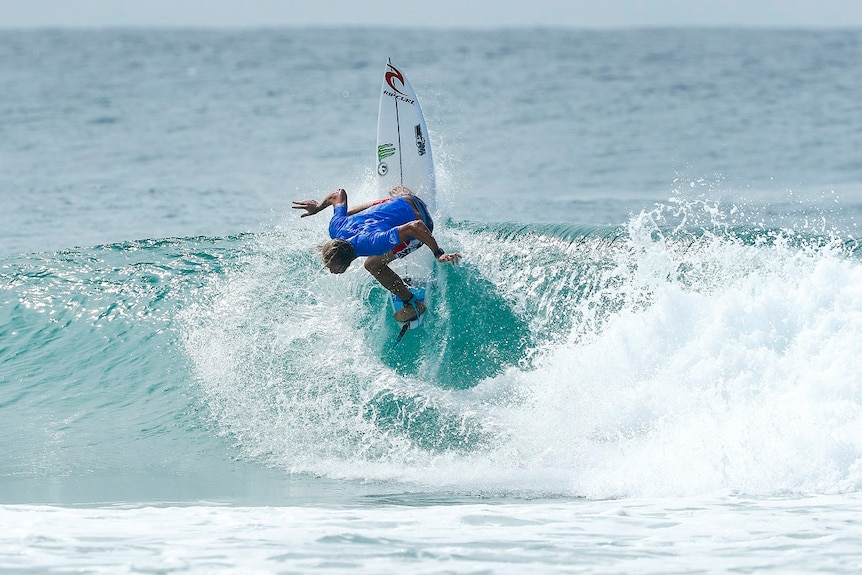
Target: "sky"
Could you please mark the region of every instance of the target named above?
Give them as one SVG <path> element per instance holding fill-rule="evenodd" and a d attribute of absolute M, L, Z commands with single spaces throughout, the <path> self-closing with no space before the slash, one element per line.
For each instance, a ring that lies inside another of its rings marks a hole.
<path fill-rule="evenodd" d="M 862 27 L 862 1 L 856 0 L 429 0 L 425 2 L 417 0 L 0 0 L 0 28 L 141 26 L 158 27 L 360 26 L 489 28 L 519 26 L 556 26 L 580 28 L 612 28 L 674 26 L 730 26 L 796 28 Z"/>

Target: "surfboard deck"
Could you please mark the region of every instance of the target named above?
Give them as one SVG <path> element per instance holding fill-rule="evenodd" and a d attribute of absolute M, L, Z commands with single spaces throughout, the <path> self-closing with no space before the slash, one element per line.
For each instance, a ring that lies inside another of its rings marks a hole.
<path fill-rule="evenodd" d="M 376 169 L 380 198 L 388 198 L 392 189 L 402 185 L 424 201 L 433 217 L 436 210 L 436 186 L 432 151 L 424 116 L 413 86 L 401 69 L 397 68 L 390 59 L 386 65 L 381 90 L 378 114 Z M 400 322 L 403 334 L 406 330 L 418 328 L 431 309 L 430 295 L 434 268 L 434 259 L 428 248 L 424 247 L 392 263 L 391 267 L 403 278 L 409 278 L 410 289 L 423 290 L 426 312 L 414 321 Z M 393 314 L 403 303 L 393 295 L 390 299 Z"/>

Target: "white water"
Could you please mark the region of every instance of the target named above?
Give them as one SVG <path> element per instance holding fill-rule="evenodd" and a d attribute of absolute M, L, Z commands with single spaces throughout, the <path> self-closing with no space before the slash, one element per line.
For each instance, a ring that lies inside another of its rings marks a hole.
<path fill-rule="evenodd" d="M 117 574 L 130 573 L 293 573 L 297 572 L 401 574 L 464 573 L 532 574 L 564 572 L 666 574 L 673 573 L 853 573 L 862 568 L 862 502 L 858 496 L 823 496 L 804 498 L 749 498 L 729 493 L 714 497 L 654 499 L 628 499 L 621 501 L 536 501 L 437 505 L 375 502 L 369 507 L 218 507 L 70 508 L 19 506 L 0 506 L 0 572 Z"/>
<path fill-rule="evenodd" d="M 751 246 L 732 235 L 705 233 L 696 237 L 669 227 L 665 208 L 631 219 L 627 238 L 604 244 L 570 244 L 548 237 L 490 243 L 481 233 L 456 232 L 450 239 L 472 255 L 470 263 L 521 313 L 530 314 L 533 332 L 543 334 L 563 308 L 569 322 L 535 349 L 531 360 L 466 390 L 447 391 L 422 378 L 400 375 L 375 358 L 356 315 L 369 289 L 360 270 L 336 280 L 291 255 L 289 246 L 303 243 L 300 232 L 260 239 L 256 254 L 212 290 L 208 304 L 188 310 L 195 320 L 186 341 L 211 407 L 223 428 L 250 454 L 295 472 L 364 481 L 400 481 L 426 489 L 485 495 L 569 496 L 595 498 L 686 496 L 730 490 L 760 496 L 849 493 L 862 488 L 862 322 L 862 265 L 836 245 L 817 246 L 780 234 L 764 234 Z M 467 449 L 422 450 L 400 429 L 383 426 L 363 415 L 381 392 L 401 398 L 404 422 L 429 410 L 444 414 L 446 426 L 436 421 L 430 431 L 443 435 L 455 427 L 467 437 Z M 577 269 L 591 264 L 593 291 L 582 299 L 566 298 Z M 316 282 L 311 292 L 299 288 Z"/>
<path fill-rule="evenodd" d="M 511 439 L 499 450 L 523 472 L 524 468 L 542 474 L 556 469 L 569 493 L 598 498 L 697 494 L 730 488 L 759 495 L 852 492 L 862 488 L 862 348 L 862 265 L 836 249 L 791 247 L 779 240 L 776 245 L 747 246 L 738 241 L 706 236 L 691 243 L 647 239 L 653 227 L 636 218 L 631 227 L 632 239 L 617 265 L 622 284 L 586 303 L 620 299 L 624 308 L 607 319 L 598 333 L 584 335 L 575 327 L 566 342 L 549 346 L 533 371 L 508 374 L 524 399 L 517 407 L 500 409 L 499 420 Z"/>

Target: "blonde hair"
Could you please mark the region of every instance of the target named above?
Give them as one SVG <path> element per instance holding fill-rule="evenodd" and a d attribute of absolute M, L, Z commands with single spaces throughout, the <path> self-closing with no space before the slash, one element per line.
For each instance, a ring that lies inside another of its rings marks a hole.
<path fill-rule="evenodd" d="M 332 239 L 319 246 L 323 260 L 326 265 L 333 261 L 338 261 L 347 265 L 356 258 L 355 251 L 352 245 L 347 241 L 339 239 Z"/>

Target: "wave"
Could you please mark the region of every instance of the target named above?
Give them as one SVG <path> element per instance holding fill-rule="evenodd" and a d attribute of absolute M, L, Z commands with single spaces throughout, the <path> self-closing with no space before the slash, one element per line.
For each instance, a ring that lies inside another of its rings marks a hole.
<path fill-rule="evenodd" d="M 440 231 L 446 244 L 466 254 L 461 266 L 438 266 L 432 311 L 421 328 L 397 344 L 384 293 L 358 265 L 339 278 L 325 272 L 311 248 L 322 232 L 320 226 L 291 224 L 264 234 L 134 242 L 13 258 L 2 261 L 2 408 L 7 423 L 29 430 L 2 467 L 5 476 L 81 474 L 87 466 L 180 465 L 204 451 L 236 449 L 241 457 L 269 467 L 336 478 L 403 482 L 470 492 L 518 492 L 606 497 L 692 493 L 731 488 L 753 493 L 854 491 L 862 487 L 862 370 L 856 351 L 862 343 L 862 276 L 858 241 L 823 230 L 768 228 L 703 202 L 662 205 L 619 226 L 598 227 L 450 222 Z"/>
<path fill-rule="evenodd" d="M 4 497 L 14 497 L 13 493 L 45 493 L 34 485 L 45 485 L 52 496 L 81 488 L 77 483 L 97 484 L 96 477 L 121 474 L 169 476 L 189 469 L 188 453 L 195 452 L 201 462 L 220 457 L 225 450 L 205 432 L 206 411 L 189 385 L 190 367 L 177 349 L 175 314 L 189 295 L 221 271 L 226 255 L 242 238 L 189 238 L 133 241 L 94 247 L 25 255 L 0 261 L 0 431 L 7 439 L 0 468 Z"/>

